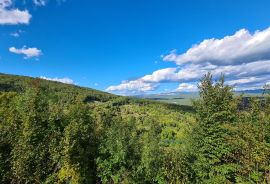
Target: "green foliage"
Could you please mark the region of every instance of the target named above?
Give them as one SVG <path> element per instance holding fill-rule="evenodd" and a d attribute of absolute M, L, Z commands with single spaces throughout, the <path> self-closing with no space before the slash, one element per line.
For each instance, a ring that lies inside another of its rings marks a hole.
<path fill-rule="evenodd" d="M 61 168 L 59 171 L 59 178 L 61 182 L 82 183 L 94 183 L 94 173 L 95 169 L 94 162 L 94 158 L 96 151 L 96 146 L 94 134 L 94 124 L 92 119 L 89 113 L 89 109 L 86 105 L 82 104 L 71 105 L 68 113 L 67 120 L 69 124 L 64 128 L 63 137 L 62 142 L 61 140 L 62 149 L 61 153 L 62 157 L 60 162 Z"/>
<path fill-rule="evenodd" d="M 0 96 L 0 182 L 5 183 L 10 183 L 12 178 L 11 169 L 12 171 L 12 166 L 11 153 L 17 138 L 17 132 L 21 122 L 20 122 L 16 108 L 15 109 L 16 104 L 14 99 L 18 98 L 17 97 L 17 94 L 12 92 L 8 93 L 1 93 Z"/>
<path fill-rule="evenodd" d="M 194 108 L 127 97 L 121 97 L 85 88 L 37 79 L 0 74 L 0 183 L 70 183 L 74 184 L 85 183 L 155 183 L 166 184 L 195 183 L 270 183 L 270 99 L 265 95 L 260 98 L 247 98 L 248 102 L 243 105 L 241 97 L 234 98 L 231 87 L 224 85 L 224 77 L 214 83 L 210 74 L 206 75 L 200 83 L 200 99 L 194 103 Z"/>
<path fill-rule="evenodd" d="M 211 74 L 206 74 L 199 85 L 201 99 L 195 102 L 195 107 L 197 115 L 198 126 L 194 130 L 193 144 L 195 161 L 193 167 L 196 174 L 196 182 L 216 183 L 219 182 L 224 183 L 229 182 L 233 182 L 232 174 L 237 168 L 230 160 L 229 154 L 232 149 L 226 138 L 230 136 L 230 132 L 227 127 L 233 123 L 235 119 L 236 106 L 232 104 L 233 94 L 230 87 L 224 85 L 224 78 L 222 77 L 214 85 Z"/>
<path fill-rule="evenodd" d="M 138 135 L 136 134 L 134 122 L 131 120 L 127 122 L 120 122 L 115 120 L 105 131 L 99 147 L 99 157 L 97 158 L 98 172 L 101 179 L 104 183 L 110 182 L 117 183 L 126 180 L 127 176 L 132 174 L 131 172 L 134 170 L 137 164 L 139 155 L 138 142 Z"/>
<path fill-rule="evenodd" d="M 239 182 L 252 183 L 269 183 L 270 179 L 269 175 L 270 157 L 270 138 L 269 140 L 270 132 L 269 105 L 267 108 L 263 107 L 260 101 L 254 99 L 251 103 L 250 111 L 246 112 L 239 112 L 237 122 L 233 130 L 235 135 L 231 138 L 231 142 L 235 149 L 233 154 L 238 156 L 236 161 L 240 168 L 237 174 L 237 179 Z"/>
<path fill-rule="evenodd" d="M 52 166 L 52 162 L 49 158 L 49 151 L 46 145 L 50 134 L 50 127 L 48 127 L 48 117 L 49 115 L 48 104 L 45 97 L 45 93 L 40 89 L 37 88 L 26 92 L 18 101 L 18 109 L 20 116 L 22 122 L 20 130 L 18 132 L 18 139 L 16 145 L 12 151 L 12 166 L 14 173 L 14 181 L 18 183 L 24 183 L 27 181 L 33 183 L 36 181 L 42 181 L 46 177 L 46 173 L 48 173 Z"/>

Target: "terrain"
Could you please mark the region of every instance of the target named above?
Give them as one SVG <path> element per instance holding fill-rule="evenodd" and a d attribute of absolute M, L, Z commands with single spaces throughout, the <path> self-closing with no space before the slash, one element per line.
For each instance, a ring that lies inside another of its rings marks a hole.
<path fill-rule="evenodd" d="M 200 96 L 199 93 L 200 92 L 174 92 L 170 93 L 164 93 L 154 94 L 140 95 L 134 96 L 141 99 L 146 99 L 151 100 L 168 103 L 181 105 L 192 106 L 192 102 L 195 100 L 198 100 Z M 233 92 L 235 96 L 252 97 L 258 97 L 262 96 L 263 90 L 264 89 L 260 89 L 256 90 L 252 90 L 236 91 Z"/>
<path fill-rule="evenodd" d="M 222 78 L 214 84 L 210 74 L 203 76 L 198 97 L 191 106 L 180 105 L 156 101 L 159 97 L 152 97 L 153 100 L 130 97 L 123 97 L 91 89 L 49 81 L 37 78 L 0 74 L 0 183 L 7 183 L 168 183 L 270 183 L 269 169 L 270 165 L 270 101 L 267 95 L 262 98 L 252 97 L 244 105 L 242 96 L 235 96 L 230 86 L 226 86 Z M 173 97 L 181 100 L 182 96 Z"/>

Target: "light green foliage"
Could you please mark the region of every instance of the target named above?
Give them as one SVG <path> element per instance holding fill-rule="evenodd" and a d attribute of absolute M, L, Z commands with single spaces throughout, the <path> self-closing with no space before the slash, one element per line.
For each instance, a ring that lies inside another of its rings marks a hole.
<path fill-rule="evenodd" d="M 247 112 L 241 112 L 237 115 L 239 116 L 237 123 L 235 128 L 234 126 L 234 135 L 231 139 L 232 143 L 235 148 L 234 155 L 237 155 L 237 162 L 240 168 L 237 177 L 237 181 L 241 182 L 250 183 L 269 183 L 270 179 L 269 173 L 270 159 L 270 138 L 269 140 L 270 132 L 269 105 L 267 108 L 263 107 L 261 103 L 257 100 L 253 100 L 250 105 L 250 110 Z"/>
<path fill-rule="evenodd" d="M 229 86 L 224 85 L 224 77 L 214 83 L 210 74 L 206 75 L 202 80 L 200 86 L 200 97 L 194 104 L 195 111 L 190 107 L 117 96 L 85 88 L 37 79 L 0 74 L 0 183 L 6 184 L 13 183 L 69 183 L 73 184 L 108 183 L 137 183 L 141 184 L 150 183 L 168 184 L 201 183 L 270 183 L 270 100 L 266 94 L 260 98 L 251 97 L 244 100 L 234 96 Z"/>
<path fill-rule="evenodd" d="M 15 107 L 15 99 L 17 98 L 17 94 L 13 92 L 7 92 L 9 93 L 4 93 L 0 94 L 0 182 L 5 183 L 10 183 L 11 181 L 12 175 L 11 171 L 12 169 L 11 162 L 12 164 L 11 157 L 11 153 L 17 138 L 17 132 L 21 122 L 18 116 L 18 113 Z"/>
<path fill-rule="evenodd" d="M 96 150 L 95 140 L 94 133 L 94 124 L 92 119 L 89 113 L 89 108 L 84 104 L 78 104 L 74 105 L 71 105 L 68 114 L 66 121 L 69 123 L 64 129 L 63 138 L 61 142 L 62 148 L 61 153 L 62 157 L 60 162 L 61 168 L 58 175 L 61 182 L 82 183 L 94 183 L 94 158 Z"/>
<path fill-rule="evenodd" d="M 195 123 L 194 118 L 192 114 L 182 112 L 177 109 L 169 109 L 166 105 L 152 104 L 144 104 L 143 106 L 139 104 L 122 104 L 121 109 L 114 108 L 117 118 L 113 119 L 109 125 L 105 129 L 100 145 L 100 155 L 97 160 L 98 168 L 102 182 L 131 183 L 178 183 L 187 182 L 190 177 L 190 173 L 191 169 L 188 165 L 188 155 L 189 151 L 188 142 L 188 135 L 192 132 L 192 127 Z M 114 109 L 111 106 L 106 108 Z"/>
<path fill-rule="evenodd" d="M 39 87 L 27 92 L 18 100 L 18 111 L 19 111 L 22 123 L 20 130 L 18 132 L 18 139 L 12 151 L 12 167 L 14 171 L 14 180 L 18 183 L 25 183 L 26 181 L 33 182 L 41 180 L 45 178 L 46 174 L 52 167 L 52 163 L 49 157 L 49 151 L 47 145 L 49 139 L 50 131 L 50 127 L 48 127 L 48 116 L 49 118 L 48 104 L 45 97 L 45 93 Z"/>

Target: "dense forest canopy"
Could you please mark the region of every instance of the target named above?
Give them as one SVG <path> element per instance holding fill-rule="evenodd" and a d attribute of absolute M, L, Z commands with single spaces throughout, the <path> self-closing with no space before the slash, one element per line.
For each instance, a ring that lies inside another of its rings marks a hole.
<path fill-rule="evenodd" d="M 86 88 L 38 79 L 0 74 L 0 183 L 128 183 L 270 183 L 270 101 L 267 92 L 260 98 L 251 98 L 248 103 L 243 104 L 242 96 L 235 97 L 230 86 L 224 85 L 224 76 L 217 81 L 213 80 L 211 74 L 205 75 L 199 84 L 200 96 L 199 100 L 194 101 L 193 107 L 189 107 L 155 102 L 126 97 L 122 97 Z"/>

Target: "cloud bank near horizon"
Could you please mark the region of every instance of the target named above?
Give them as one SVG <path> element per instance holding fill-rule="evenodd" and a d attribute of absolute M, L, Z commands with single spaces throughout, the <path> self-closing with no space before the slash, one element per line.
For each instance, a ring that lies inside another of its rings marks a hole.
<path fill-rule="evenodd" d="M 146 75 L 134 80 L 124 81 L 118 85 L 109 86 L 106 91 L 124 94 L 133 94 L 149 92 L 157 89 L 162 83 L 174 83 L 179 84 L 178 88 L 172 91 L 196 91 L 197 87 L 193 84 L 198 81 L 201 77 L 208 72 L 211 72 L 215 78 L 219 77 L 223 73 L 227 79 L 227 84 L 235 86 L 235 90 L 241 90 L 256 89 L 260 88 L 265 84 L 270 82 L 270 27 L 264 30 L 251 33 L 245 29 L 241 29 L 232 35 L 226 36 L 220 39 L 213 38 L 204 40 L 198 44 L 194 45 L 184 53 L 178 54 L 176 50 L 173 50 L 168 54 L 162 57 L 164 62 L 174 62 L 176 66 L 173 68 L 166 68 L 157 70 L 150 74 Z"/>

